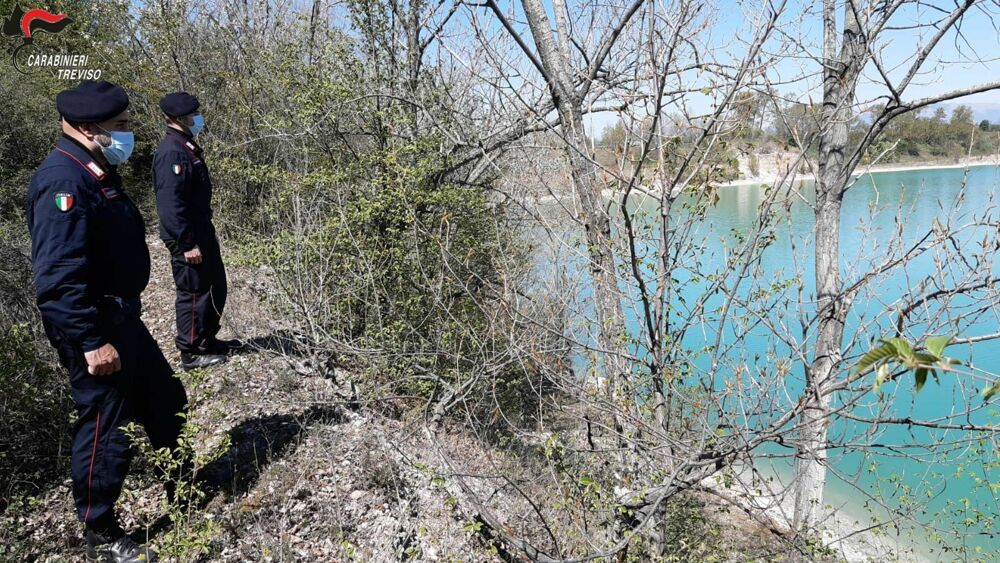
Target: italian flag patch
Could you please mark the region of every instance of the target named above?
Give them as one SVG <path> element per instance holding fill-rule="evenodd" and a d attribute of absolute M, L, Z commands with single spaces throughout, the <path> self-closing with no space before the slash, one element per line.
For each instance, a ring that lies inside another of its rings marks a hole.
<path fill-rule="evenodd" d="M 74 203 L 74 197 L 72 194 L 65 192 L 60 192 L 55 194 L 55 202 L 56 206 L 60 211 L 65 212 L 69 211 L 73 207 Z"/>

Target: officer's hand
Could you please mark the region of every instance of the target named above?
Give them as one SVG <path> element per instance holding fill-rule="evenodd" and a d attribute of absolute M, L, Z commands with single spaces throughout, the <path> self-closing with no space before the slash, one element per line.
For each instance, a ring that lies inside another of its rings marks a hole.
<path fill-rule="evenodd" d="M 121 361 L 116 348 L 109 343 L 97 349 L 89 352 L 85 352 L 85 359 L 88 365 L 88 372 L 92 375 L 100 376 L 113 374 L 121 369 Z"/>
<path fill-rule="evenodd" d="M 190 264 L 202 264 L 202 255 L 199 246 L 195 246 L 190 250 L 184 253 L 184 257 L 186 262 Z"/>

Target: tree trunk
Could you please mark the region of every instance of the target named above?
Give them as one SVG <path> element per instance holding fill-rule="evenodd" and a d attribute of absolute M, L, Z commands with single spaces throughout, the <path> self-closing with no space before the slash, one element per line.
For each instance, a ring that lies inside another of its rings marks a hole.
<path fill-rule="evenodd" d="M 618 289 L 608 204 L 603 197 L 598 183 L 593 155 L 585 133 L 583 118 L 583 97 L 575 90 L 571 70 L 571 52 L 560 52 L 559 45 L 553 37 L 553 27 L 541 0 L 523 0 L 522 4 L 528 25 L 537 48 L 543 74 L 560 118 L 560 125 L 574 189 L 581 204 L 581 221 L 585 229 L 593 288 L 595 311 L 599 325 L 598 346 L 603 352 L 603 386 L 610 397 L 615 397 L 617 388 L 626 369 L 622 340 L 624 324 L 620 293 Z M 556 35 L 566 38 L 568 31 L 561 26 L 564 18 L 557 18 Z M 568 42 L 564 42 L 564 48 L 568 49 Z"/>
<path fill-rule="evenodd" d="M 847 164 L 848 124 L 850 120 L 856 84 L 860 69 L 864 66 L 867 48 L 860 32 L 861 26 L 850 6 L 845 6 L 843 36 L 838 48 L 836 24 L 836 0 L 824 0 L 824 79 L 823 108 L 819 134 L 818 172 L 816 181 L 815 270 L 817 298 L 818 332 L 812 364 L 806 371 L 805 407 L 799 421 L 800 434 L 796 452 L 795 475 L 796 482 L 793 521 L 795 530 L 808 531 L 814 527 L 821 510 L 826 477 L 827 439 L 830 411 L 829 385 L 841 368 L 844 325 L 849 303 L 842 290 L 839 272 L 839 236 L 842 201 L 850 176 Z"/>
<path fill-rule="evenodd" d="M 594 287 L 594 305 L 599 326 L 598 345 L 603 351 L 604 387 L 609 397 L 617 397 L 617 388 L 626 370 L 624 357 L 621 352 L 624 319 L 621 306 L 621 296 L 618 288 L 610 217 L 608 211 L 609 206 L 602 193 L 596 177 L 596 172 L 584 130 L 582 108 L 567 107 L 560 112 L 566 140 L 573 184 L 581 204 L 581 221 L 585 227 L 592 282 Z"/>
<path fill-rule="evenodd" d="M 828 382 L 834 377 L 841 362 L 841 348 L 846 308 L 842 300 L 839 272 L 839 233 L 843 186 L 841 179 L 844 167 L 844 149 L 847 137 L 846 121 L 837 122 L 838 106 L 842 107 L 843 95 L 840 85 L 834 82 L 828 90 L 831 99 L 841 98 L 830 111 L 830 121 L 824 120 L 828 130 L 822 132 L 816 186 L 815 263 L 818 316 L 818 334 L 813 362 L 806 374 L 806 402 L 800 420 L 800 435 L 795 468 L 797 483 L 794 510 L 794 523 L 797 530 L 810 529 L 815 523 L 821 507 L 826 474 L 826 445 L 830 398 L 825 389 Z"/>

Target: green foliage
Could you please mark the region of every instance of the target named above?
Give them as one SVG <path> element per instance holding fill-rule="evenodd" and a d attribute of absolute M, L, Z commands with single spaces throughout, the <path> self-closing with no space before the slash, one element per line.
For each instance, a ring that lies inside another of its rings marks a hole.
<path fill-rule="evenodd" d="M 819 130 L 822 111 L 822 105 L 793 102 L 787 105 L 782 112 L 782 117 L 776 123 L 777 132 L 776 136 L 778 141 L 789 147 L 797 147 L 804 143 Z"/>
<path fill-rule="evenodd" d="M 892 120 L 883 132 L 878 135 L 864 154 L 862 164 L 904 162 L 955 161 L 968 155 L 980 156 L 996 154 L 998 145 L 997 126 L 984 119 L 976 124 L 971 109 L 967 106 L 957 106 L 949 112 L 940 106 L 933 112 L 916 112 L 904 114 Z M 776 150 L 795 150 L 818 131 L 822 108 L 819 104 L 792 102 L 783 105 L 772 128 L 764 128 L 762 124 L 772 118 L 770 105 L 745 93 L 734 104 L 738 124 L 722 145 L 715 148 L 716 157 L 723 165 L 718 171 L 727 179 L 730 172 L 724 158 L 738 152 L 752 155 L 747 165 L 752 175 L 759 176 L 759 153 L 766 153 Z M 603 165 L 614 162 L 611 154 L 621 154 L 621 145 L 625 138 L 625 127 L 620 123 L 605 128 L 598 146 L 598 154 Z M 870 125 L 864 120 L 855 119 L 849 125 L 849 144 L 859 143 Z M 815 159 L 817 148 L 815 143 L 806 147 L 807 154 Z M 813 171 L 805 167 L 799 172 L 808 173 Z"/>
<path fill-rule="evenodd" d="M 719 523 L 707 517 L 704 504 L 693 495 L 682 495 L 667 504 L 664 522 L 665 556 L 663 560 L 669 562 L 683 562 L 694 561 L 711 562 L 722 561 L 726 554 L 718 549 L 722 541 L 722 529 Z"/>
<path fill-rule="evenodd" d="M 915 391 L 919 392 L 925 385 L 929 374 L 937 380 L 939 371 L 952 371 L 952 366 L 961 365 L 960 361 L 944 355 L 944 349 L 953 341 L 953 336 L 933 336 L 926 339 L 924 343 L 924 351 L 917 351 L 905 338 L 895 337 L 881 340 L 882 345 L 866 353 L 856 365 L 854 369 L 855 373 L 862 374 L 874 369 L 877 373 L 873 390 L 877 391 L 879 387 L 891 378 L 893 365 L 914 373 Z M 984 400 L 996 393 L 997 383 L 983 391 Z"/>
<path fill-rule="evenodd" d="M 193 561 L 209 552 L 213 540 L 221 531 L 219 522 L 201 513 L 196 509 L 205 501 L 206 494 L 195 479 L 198 470 L 221 457 L 229 450 L 231 443 L 228 435 L 207 452 L 198 451 L 197 446 L 202 429 L 191 421 L 184 424 L 176 450 L 165 448 L 154 449 L 138 424 L 133 422 L 123 428 L 139 455 L 145 458 L 159 477 L 174 484 L 174 501 L 164 500 L 164 508 L 172 526 L 161 538 L 159 554 L 168 560 Z"/>
<path fill-rule="evenodd" d="M 982 395 L 984 400 L 989 401 L 994 396 L 998 393 L 1000 393 L 1000 381 L 997 381 L 983 390 Z"/>
<path fill-rule="evenodd" d="M 421 139 L 364 155 L 354 161 L 313 171 L 296 183 L 283 174 L 272 186 L 263 216 L 269 238 L 245 245 L 244 257 L 247 261 L 272 267 L 284 287 L 297 288 L 285 305 L 331 339 L 322 345 L 349 343 L 362 350 L 378 350 L 378 354 L 352 354 L 342 359 L 366 367 L 375 385 L 389 385 L 398 392 L 425 396 L 433 393 L 437 383 L 420 375 L 434 373 L 455 381 L 481 368 L 474 361 L 476 350 L 488 337 L 489 319 L 483 306 L 489 300 L 488 287 L 501 277 L 508 256 L 519 250 L 512 237 L 513 229 L 499 229 L 505 211 L 490 201 L 484 190 L 451 184 L 441 179 L 440 171 L 446 163 L 432 153 L 433 139 Z M 503 373 L 495 388 L 514 399 L 517 389 L 505 387 L 511 382 Z"/>
<path fill-rule="evenodd" d="M 149 163 L 164 126 L 156 102 L 163 93 L 182 88 L 199 95 L 208 126 L 199 140 L 205 148 L 216 188 L 215 213 L 229 252 L 244 263 L 268 268 L 280 289 L 273 294 L 275 307 L 305 335 L 312 354 L 335 353 L 333 360 L 361 368 L 368 376 L 361 384 L 373 394 L 431 397 L 459 388 L 467 402 L 482 411 L 499 406 L 507 416 L 528 411 L 539 392 L 528 384 L 529 365 L 506 358 L 502 340 L 518 328 L 512 323 L 498 327 L 496 290 L 516 268 L 526 267 L 525 247 L 507 209 L 492 196 L 489 177 L 474 185 L 461 184 L 435 127 L 457 117 L 442 113 L 416 119 L 412 106 L 390 101 L 404 82 L 428 109 L 448 98 L 447 85 L 400 80 L 397 36 L 384 22 L 384 3 L 351 2 L 351 18 L 361 32 L 350 38 L 330 24 L 311 29 L 309 18 L 284 17 L 242 22 L 235 12 L 221 27 L 215 18 L 189 17 L 190 3 L 142 4 L 100 1 L 75 4 L 65 10 L 81 22 L 98 22 L 100 29 L 69 27 L 64 39 L 91 56 L 107 71 L 104 77 L 128 88 L 138 147 L 122 170 L 128 194 L 139 202 L 151 230 L 157 226 L 149 182 Z M 56 459 L 66 431 L 69 404 L 64 371 L 55 369 L 50 349 L 42 342 L 30 298 L 11 307 L 9 295 L 31 295 L 30 272 L 24 259 L 9 270 L 5 259 L 3 273 L 18 271 L 0 316 L 0 388 L 5 435 L 0 441 L 0 499 L 9 497 L 14 476 L 30 487 L 16 491 L 25 511 L 42 480 L 29 475 L 43 457 Z M 8 74 L 0 78 L 0 87 L 17 95 L 0 97 L 0 222 L 11 230 L 12 256 L 24 258 L 24 194 L 29 178 L 59 136 L 53 97 L 69 84 L 43 76 L 37 82 Z M 156 540 L 164 559 L 196 561 L 210 551 L 219 526 L 197 508 L 206 498 L 191 473 L 227 449 L 226 442 L 205 453 L 195 447 L 200 430 L 188 423 L 177 451 L 154 450 L 133 425 L 129 430 L 145 463 L 177 484 L 175 501 L 162 507 L 172 526 Z M 389 484 L 388 469 L 372 475 L 373 483 Z M 55 37 L 42 37 L 38 42 L 55 46 Z M 66 468 L 48 472 L 64 480 Z"/>
<path fill-rule="evenodd" d="M 24 494 L 32 494 L 66 467 L 66 458 L 60 455 L 68 431 L 69 419 L 62 414 L 69 411 L 69 397 L 64 388 L 64 377 L 52 366 L 49 353 L 37 339 L 28 323 L 17 323 L 0 333 L 0 410 L 4 431 L 0 437 L 0 511 L 4 510 L 7 504 Z"/>
<path fill-rule="evenodd" d="M 627 134 L 624 123 L 621 121 L 605 126 L 602 132 L 597 146 L 614 151 L 621 152 L 624 148 Z"/>
<path fill-rule="evenodd" d="M 987 135 L 981 133 L 989 131 L 989 123 L 984 130 L 982 121 L 977 125 L 974 121 L 971 109 L 967 106 L 958 106 L 952 110 L 949 117 L 943 108 L 937 108 L 933 113 L 919 112 L 902 115 L 893 120 L 879 138 L 878 147 L 873 146 L 869 153 L 875 157 L 882 151 L 877 148 L 888 148 L 895 143 L 896 150 L 883 158 L 881 162 L 888 162 L 911 159 L 924 160 L 931 158 L 952 160 L 966 156 L 970 150 L 973 156 L 994 154 L 997 149 L 997 139 L 995 135 Z M 852 138 L 858 138 L 862 133 L 861 128 L 855 128 L 852 132 Z"/>
<path fill-rule="evenodd" d="M 411 80 L 386 19 L 387 5 L 378 1 L 351 2 L 349 15 L 358 34 L 350 38 L 333 29 L 318 32 L 313 42 L 305 20 L 286 24 L 303 33 L 278 33 L 280 48 L 265 48 L 246 59 L 247 71 L 218 70 L 224 81 L 197 65 L 188 65 L 198 83 L 219 85 L 202 99 L 207 121 L 206 149 L 212 156 L 218 222 L 223 225 L 228 248 L 242 264 L 265 268 L 279 287 L 271 299 L 281 315 L 294 320 L 310 351 L 367 374 L 361 390 L 426 398 L 474 379 L 512 411 L 527 410 L 534 394 L 526 385 L 524 364 L 506 360 L 495 336 L 495 286 L 526 265 L 526 248 L 506 208 L 491 196 L 489 178 L 474 186 L 454 182 L 452 164 L 436 126 L 454 119 L 453 113 L 434 113 L 437 101 L 447 99 L 447 84 Z M 412 105 L 371 94 L 399 88 L 413 90 L 431 114 L 418 120 Z M 151 16 L 142 23 L 163 34 Z M 200 28 L 184 32 L 202 36 Z"/>

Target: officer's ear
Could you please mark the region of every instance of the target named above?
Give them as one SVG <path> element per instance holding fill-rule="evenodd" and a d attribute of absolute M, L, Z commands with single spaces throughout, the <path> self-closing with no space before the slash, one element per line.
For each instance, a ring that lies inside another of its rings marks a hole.
<path fill-rule="evenodd" d="M 86 123 L 67 121 L 69 125 L 80 133 L 89 140 L 94 140 L 94 138 L 102 133 L 95 123 Z"/>
<path fill-rule="evenodd" d="M 71 125 L 89 141 L 93 142 L 101 146 L 107 147 L 111 144 L 111 140 L 107 132 L 100 127 L 97 123 L 71 123 Z"/>

